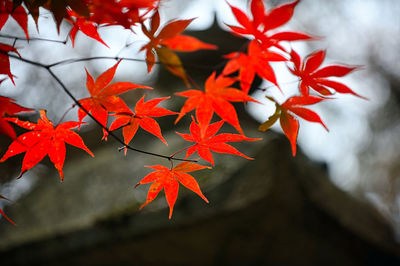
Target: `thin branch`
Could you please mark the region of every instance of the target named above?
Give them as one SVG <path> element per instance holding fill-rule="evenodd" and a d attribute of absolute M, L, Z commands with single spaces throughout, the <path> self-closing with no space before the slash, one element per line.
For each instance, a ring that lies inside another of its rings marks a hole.
<path fill-rule="evenodd" d="M 173 157 L 180 153 L 186 150 L 195 145 L 194 143 L 193 145 L 186 147 L 176 152 L 169 156 L 171 158 L 175 158 Z"/>
<path fill-rule="evenodd" d="M 93 56 L 95 57 L 74 58 L 58 61 L 54 63 L 48 65 L 49 67 L 53 67 L 61 65 L 76 63 L 84 61 L 99 60 L 114 60 L 118 61 L 119 60 L 130 61 L 147 63 L 149 61 L 145 59 L 131 58 L 127 57 L 111 56 Z M 217 66 L 209 66 L 194 64 L 192 64 L 188 63 L 190 64 L 185 64 L 186 67 L 202 69 L 216 69 L 219 67 Z M 159 61 L 157 61 L 153 63 L 155 64 L 164 65 L 172 67 L 182 67 L 182 65 L 180 64 L 166 64 Z"/>
<path fill-rule="evenodd" d="M 55 125 L 58 125 L 63 121 L 65 117 L 68 113 L 70 111 L 75 107 L 75 104 L 73 105 L 67 109 L 59 120 L 57 124 Z"/>
<path fill-rule="evenodd" d="M 0 37 L 1 38 L 6 38 L 15 40 L 28 41 L 43 41 L 57 43 L 66 44 L 67 40 L 67 37 L 66 39 L 62 41 L 63 40 L 56 40 L 43 38 L 37 37 L 30 37 L 29 39 L 25 37 L 20 37 L 7 34 L 2 34 L 1 32 Z"/>

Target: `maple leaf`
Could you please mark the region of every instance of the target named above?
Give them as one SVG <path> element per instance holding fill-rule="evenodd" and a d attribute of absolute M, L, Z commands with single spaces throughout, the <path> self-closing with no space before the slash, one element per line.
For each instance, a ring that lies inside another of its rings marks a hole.
<path fill-rule="evenodd" d="M 7 21 L 10 15 L 13 18 L 23 30 L 27 38 L 29 39 L 28 26 L 28 18 L 27 14 L 25 10 L 21 5 L 15 6 L 13 2 L 13 1 L 8 0 L 4 0 L 0 2 L 0 30 L 1 30 Z"/>
<path fill-rule="evenodd" d="M 223 153 L 236 155 L 241 156 L 247 159 L 253 159 L 243 154 L 233 147 L 225 142 L 250 141 L 255 141 L 261 139 L 254 139 L 238 134 L 224 133 L 216 135 L 216 134 L 224 123 L 222 120 L 218 122 L 213 123 L 207 126 L 203 132 L 202 132 L 200 127 L 195 121 L 192 116 L 192 122 L 190 126 L 190 130 L 191 134 L 184 134 L 177 132 L 181 137 L 187 141 L 194 142 L 196 143 L 187 149 L 186 158 L 193 154 L 195 152 L 197 152 L 201 158 L 214 165 L 213 157 L 211 151 L 219 153 Z"/>
<path fill-rule="evenodd" d="M 187 188 L 191 190 L 200 196 L 205 202 L 209 202 L 206 197 L 202 193 L 198 184 L 194 177 L 187 173 L 190 172 L 200 170 L 205 168 L 210 169 L 210 167 L 204 166 L 189 162 L 183 162 L 171 169 L 161 165 L 144 166 L 156 170 L 143 178 L 135 187 L 144 184 L 148 183 L 152 183 L 150 187 L 148 192 L 146 202 L 139 208 L 142 209 L 146 205 L 155 199 L 161 190 L 164 189 L 166 199 L 170 209 L 169 214 L 169 219 L 171 219 L 174 205 L 178 196 L 179 184 L 180 183 Z"/>
<path fill-rule="evenodd" d="M 60 124 L 54 127 L 53 123 L 46 117 L 46 113 L 44 110 L 40 110 L 40 118 L 36 124 L 30 122 L 22 121 L 17 118 L 6 118 L 8 122 L 12 122 L 21 127 L 30 130 L 30 131 L 19 136 L 11 143 L 7 151 L 0 160 L 1 163 L 11 157 L 25 152 L 21 170 L 19 177 L 38 163 L 47 155 L 55 166 L 59 173 L 61 180 L 63 180 L 63 173 L 62 169 L 64 164 L 66 152 L 65 142 L 69 144 L 82 149 L 94 157 L 93 153 L 88 149 L 79 135 L 70 129 L 78 127 L 81 123 L 71 121 Z"/>
<path fill-rule="evenodd" d="M 6 44 L 0 43 L 0 74 L 3 74 L 8 75 L 14 85 L 16 85 L 15 84 L 12 73 L 11 74 L 9 57 L 7 54 L 9 52 L 13 52 L 19 55 L 20 56 L 17 50 L 12 46 Z"/>
<path fill-rule="evenodd" d="M 0 215 L 7 219 L 9 222 L 15 226 L 16 226 L 15 222 L 12 221 L 4 212 L 0 207 Z M 0 199 L 6 200 L 9 201 L 11 201 L 5 197 L 1 195 L 0 194 Z"/>
<path fill-rule="evenodd" d="M 38 27 L 39 8 L 41 7 L 49 10 L 52 14 L 56 23 L 57 29 L 59 33 L 61 23 L 64 18 L 68 19 L 69 17 L 67 10 L 72 10 L 78 14 L 85 17 L 89 17 L 89 13 L 88 4 L 89 0 L 82 1 L 80 0 L 14 0 L 14 7 L 21 5 L 23 3 L 29 12 L 28 12 L 33 18 Z"/>
<path fill-rule="evenodd" d="M 265 79 L 269 81 L 279 88 L 275 75 L 274 71 L 268 62 L 287 61 L 285 57 L 277 53 L 266 50 L 261 49 L 261 48 L 257 41 L 252 40 L 249 44 L 248 49 L 248 54 L 241 53 L 239 52 L 226 55 L 225 58 L 230 59 L 225 66 L 222 75 L 228 75 L 234 72 L 239 71 L 239 77 L 241 88 L 246 94 L 249 92 L 252 83 L 256 74 Z"/>
<path fill-rule="evenodd" d="M 185 30 L 185 29 L 194 19 L 172 21 L 167 24 L 156 34 L 160 25 L 160 17 L 157 10 L 151 18 L 149 30 L 142 23 L 142 32 L 149 38 L 149 42 L 140 49 L 140 51 L 146 51 L 146 60 L 149 73 L 155 64 L 155 57 L 152 51 L 156 52 L 160 60 L 171 73 L 183 79 L 189 88 L 189 84 L 186 73 L 184 69 L 181 61 L 177 55 L 172 50 L 180 52 L 189 52 L 196 51 L 200 49 L 218 49 L 215 45 L 205 43 L 193 37 L 180 34 Z"/>
<path fill-rule="evenodd" d="M 210 123 L 210 122 L 215 111 L 224 121 L 232 125 L 239 133 L 244 134 L 240 126 L 235 108 L 230 102 L 247 102 L 249 101 L 258 102 L 240 90 L 230 87 L 237 80 L 234 78 L 226 77 L 221 75 L 216 78 L 216 74 L 214 71 L 208 78 L 205 83 L 205 91 L 195 90 L 189 90 L 174 94 L 189 98 L 182 107 L 178 117 L 175 122 L 176 123 L 187 113 L 196 108 L 196 118 L 203 132 Z"/>
<path fill-rule="evenodd" d="M 56 1 L 50 0 L 51 1 L 47 1 L 47 3 L 43 4 L 43 7 L 46 8 L 51 11 L 54 17 L 57 27 L 58 32 L 60 31 L 60 27 L 61 23 L 64 18 L 69 19 L 68 10 L 72 10 L 76 13 L 82 16 L 89 17 L 89 10 L 88 5 L 86 1 L 74 0 L 60 0 Z"/>
<path fill-rule="evenodd" d="M 151 10 L 156 7 L 156 5 L 160 0 L 110 0 L 106 1 L 102 0 L 87 0 L 90 12 L 90 20 L 100 25 L 102 24 L 107 25 L 118 25 L 122 26 L 126 29 L 130 29 L 132 25 L 133 25 L 141 21 L 141 16 L 139 16 L 139 9 L 144 8 Z"/>
<path fill-rule="evenodd" d="M 132 111 L 126 112 L 117 113 L 113 116 L 117 117 L 110 126 L 109 130 L 112 131 L 122 127 L 125 145 L 128 145 L 138 130 L 139 126 L 145 130 L 159 138 L 164 144 L 168 145 L 165 139 L 163 138 L 160 127 L 156 120 L 150 117 L 160 117 L 168 115 L 173 115 L 178 113 L 166 109 L 161 107 L 157 107 L 156 105 L 165 100 L 171 97 L 158 98 L 154 99 L 144 102 L 145 95 L 137 102 L 133 113 Z M 125 148 L 125 153 L 127 151 Z"/>
<path fill-rule="evenodd" d="M 326 52 L 322 50 L 317 51 L 309 55 L 303 60 L 294 49 L 290 53 L 294 68 L 288 68 L 292 73 L 300 78 L 300 82 L 299 86 L 301 94 L 307 96 L 311 88 L 322 95 L 332 95 L 331 89 L 339 93 L 348 93 L 366 99 L 365 97 L 361 96 L 353 91 L 347 86 L 339 82 L 327 79 L 327 78 L 335 76 L 336 77 L 342 77 L 359 68 L 355 67 L 340 65 L 331 65 L 320 68 L 326 56 Z"/>
<path fill-rule="evenodd" d="M 126 104 L 120 97 L 116 96 L 122 93 L 139 88 L 148 89 L 152 89 L 151 87 L 139 85 L 128 82 L 119 82 L 110 84 L 114 76 L 118 66 L 121 61 L 118 61 L 115 65 L 104 72 L 95 81 L 86 69 L 87 79 L 86 86 L 91 96 L 80 100 L 79 102 L 85 110 L 79 107 L 78 114 L 79 121 L 82 122 L 83 118 L 88 114 L 84 111 L 90 112 L 95 119 L 105 128 L 107 125 L 108 112 L 112 112 L 116 113 L 123 112 L 130 112 L 129 108 Z M 104 133 L 106 137 L 106 131 L 103 129 Z"/>
<path fill-rule="evenodd" d="M 101 39 L 97 30 L 97 24 L 88 20 L 84 17 L 79 15 L 75 12 L 70 9 L 66 10 L 71 18 L 72 19 L 68 19 L 69 22 L 73 24 L 73 26 L 71 30 L 70 31 L 69 35 L 71 39 L 73 47 L 74 47 L 76 34 L 77 34 L 78 30 L 85 34 L 86 35 L 96 40 L 104 45 L 109 48 L 109 46 Z"/>
<path fill-rule="evenodd" d="M 227 25 L 236 35 L 241 36 L 251 35 L 255 37 L 255 39 L 261 43 L 263 48 L 267 48 L 274 46 L 282 50 L 284 50 L 279 44 L 279 42 L 284 41 L 310 40 L 314 38 L 304 33 L 288 31 L 269 34 L 270 31 L 286 24 L 292 17 L 294 9 L 301 0 L 297 0 L 291 3 L 281 5 L 274 8 L 267 13 L 265 11 L 263 0 L 252 0 L 250 6 L 253 19 L 251 19 L 241 10 L 233 6 L 228 3 L 234 16 L 240 25 L 241 26 L 235 26 Z"/>
<path fill-rule="evenodd" d="M 311 110 L 303 107 L 305 105 L 310 105 L 315 104 L 322 101 L 326 99 L 321 97 L 309 95 L 307 96 L 294 96 L 287 99 L 284 103 L 280 105 L 276 103 L 274 99 L 267 97 L 269 99 L 275 102 L 276 110 L 274 114 L 268 118 L 268 120 L 261 124 L 258 129 L 263 132 L 267 131 L 279 118 L 282 130 L 291 143 L 293 157 L 296 155 L 296 145 L 299 128 L 299 123 L 297 119 L 294 115 L 302 118 L 310 122 L 314 122 L 319 123 L 328 131 L 329 131 L 326 125 L 321 119 L 318 114 Z"/>
<path fill-rule="evenodd" d="M 13 99 L 6 97 L 0 96 L 0 133 L 1 133 L 8 136 L 13 139 L 17 138 L 16 137 L 16 133 L 12 127 L 5 118 L 5 114 L 10 116 L 23 112 L 29 112 L 34 111 L 34 110 L 23 107 L 15 103 Z"/>

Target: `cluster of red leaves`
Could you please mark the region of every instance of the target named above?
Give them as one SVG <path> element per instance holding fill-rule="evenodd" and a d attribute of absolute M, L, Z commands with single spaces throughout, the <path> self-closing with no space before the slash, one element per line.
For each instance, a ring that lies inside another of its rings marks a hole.
<path fill-rule="evenodd" d="M 249 95 L 250 88 L 256 76 L 266 80 L 282 91 L 271 63 L 284 62 L 292 74 L 299 78 L 299 94 L 290 97 L 280 104 L 274 99 L 267 96 L 276 106 L 275 113 L 259 126 L 259 131 L 266 131 L 279 119 L 283 131 L 291 144 L 293 156 L 295 155 L 299 124 L 298 117 L 310 122 L 320 123 L 326 130 L 328 128 L 317 113 L 305 107 L 325 100 L 335 93 L 346 93 L 361 97 L 345 85 L 329 78 L 345 76 L 358 68 L 344 65 L 333 65 L 321 67 L 326 55 L 325 50 L 317 51 L 303 58 L 294 50 L 285 48 L 284 42 L 303 41 L 316 39 L 307 34 L 294 31 L 277 31 L 292 18 L 294 11 L 300 0 L 278 6 L 267 12 L 263 0 L 250 0 L 250 15 L 228 3 L 239 26 L 227 25 L 234 35 L 250 38 L 247 49 L 225 55 L 227 62 L 220 75 L 214 72 L 205 80 L 204 89 L 191 89 L 175 94 L 187 98 L 179 113 L 157 106 L 169 97 L 157 98 L 146 101 L 144 94 L 132 110 L 118 95 L 138 88 L 149 89 L 153 88 L 128 82 L 111 83 L 121 60 L 94 79 L 86 69 L 86 86 L 90 96 L 77 102 L 79 122 L 70 121 L 55 125 L 46 117 L 45 111 L 40 110 L 40 118 L 37 123 L 22 121 L 12 115 L 32 110 L 18 105 L 11 99 L 0 96 L 0 132 L 14 139 L 0 162 L 18 154 L 25 153 L 20 176 L 37 164 L 47 155 L 58 171 L 62 181 L 66 150 L 65 143 L 78 147 L 93 156 L 78 134 L 70 129 L 81 127 L 82 121 L 88 114 L 102 126 L 104 139 L 113 131 L 121 129 L 126 152 L 129 145 L 140 127 L 168 145 L 155 118 L 177 114 L 176 123 L 188 113 L 196 110 L 189 128 L 190 134 L 176 132 L 191 145 L 169 157 L 171 168 L 160 165 L 146 166 L 155 170 L 143 178 L 137 185 L 151 183 L 146 201 L 140 208 L 154 200 L 163 188 L 170 209 L 169 218 L 171 218 L 180 183 L 197 194 L 208 203 L 196 180 L 187 173 L 211 167 L 185 161 L 173 167 L 173 156 L 186 150 L 186 160 L 195 153 L 214 166 L 213 152 L 235 155 L 251 159 L 226 142 L 256 141 L 260 140 L 246 137 L 241 127 L 233 102 L 258 102 Z M 182 34 L 193 19 L 171 21 L 162 26 L 158 10 L 159 0 L 86 0 L 82 1 L 74 0 L 0 0 L 0 31 L 10 16 L 20 25 L 29 40 L 27 22 L 29 13 L 37 24 L 40 7 L 48 9 L 53 15 L 58 29 L 64 19 L 73 25 L 69 34 L 74 46 L 76 35 L 79 31 L 108 47 L 98 33 L 98 27 L 116 25 L 129 29 L 138 24 L 149 41 L 140 49 L 145 52 L 148 73 L 159 60 L 171 73 L 180 77 L 189 88 L 191 81 L 179 57 L 175 52 L 191 52 L 203 49 L 218 49 L 215 45 L 205 43 L 193 37 Z M 13 75 L 10 70 L 9 53 L 18 53 L 14 46 L 0 43 L 0 74 L 7 75 L 14 84 Z M 240 134 L 218 133 L 225 122 L 233 126 Z M 10 122 L 29 131 L 17 137 Z M 222 120 L 212 123 L 215 112 Z M 109 115 L 114 119 L 108 128 Z M 0 214 L 11 221 L 0 208 Z M 237 81 L 241 89 L 233 87 Z"/>
<path fill-rule="evenodd" d="M 67 15 L 59 16 L 68 20 L 73 26 L 70 32 L 70 36 L 73 44 L 75 39 L 76 34 L 79 30 L 86 35 L 98 41 L 108 47 L 108 45 L 101 39 L 97 29 L 100 26 L 107 26 L 118 25 L 128 29 L 141 21 L 141 17 L 139 15 L 139 9 L 146 8 L 150 11 L 155 7 L 158 0 L 125 0 L 119 1 L 113 0 L 109 1 L 93 0 L 82 1 L 85 8 L 82 13 L 82 8 L 74 9 L 71 5 L 67 10 Z"/>
<path fill-rule="evenodd" d="M 294 50 L 287 51 L 281 43 L 286 42 L 310 40 L 315 39 L 308 34 L 291 31 L 276 32 L 276 29 L 286 24 L 292 18 L 295 7 L 299 4 L 299 0 L 278 6 L 267 12 L 262 0 L 251 0 L 250 7 L 252 18 L 238 8 L 231 6 L 231 10 L 240 26 L 234 26 L 228 25 L 233 34 L 241 36 L 252 36 L 253 40 L 248 45 L 247 53 L 237 52 L 224 56 L 229 60 L 221 74 L 226 75 L 238 72 L 237 78 L 240 82 L 241 89 L 247 94 L 256 75 L 270 82 L 280 89 L 273 69 L 269 62 L 286 62 L 293 65 L 293 67 L 287 66 L 291 73 L 299 78 L 299 95 L 290 97 L 283 104 L 278 104 L 274 98 L 266 97 L 276 103 L 276 112 L 258 127 L 260 131 L 267 131 L 279 118 L 281 127 L 291 144 L 293 155 L 296 155 L 296 145 L 299 127 L 299 123 L 296 117 L 300 117 L 307 121 L 320 123 L 327 129 L 318 114 L 304 106 L 315 104 L 327 99 L 334 93 L 347 93 L 361 97 L 344 84 L 327 78 L 332 77 L 343 77 L 358 68 L 344 65 L 332 65 L 320 68 L 326 55 L 325 51 L 318 51 L 302 59 L 298 53 Z M 317 92 L 324 97 L 310 95 L 310 88 Z M 272 48 L 277 49 L 280 53 L 274 52 Z"/>
<path fill-rule="evenodd" d="M 30 14 L 37 24 L 39 16 L 39 8 L 41 7 L 49 10 L 53 15 L 58 31 L 64 18 L 73 25 L 70 34 L 73 45 L 74 43 L 77 30 L 107 46 L 100 37 L 97 30 L 98 26 L 105 26 L 118 25 L 130 30 L 131 26 L 141 21 L 139 14 L 139 9 L 144 8 L 151 10 L 156 7 L 159 0 L 112 0 L 108 1 L 96 0 L 64 0 L 60 1 L 48 0 L 0 0 L 0 31 L 10 16 L 16 20 L 25 33 L 29 40 L 28 27 L 28 14 Z M 27 10 L 22 6 L 24 5 Z"/>
<path fill-rule="evenodd" d="M 134 90 L 138 88 L 151 89 L 151 87 L 139 85 L 129 82 L 119 82 L 110 84 L 114 76 L 118 66 L 121 61 L 120 61 L 100 75 L 95 81 L 86 69 L 87 79 L 86 85 L 91 97 L 89 97 L 79 100 L 80 108 L 78 112 L 79 121 L 82 122 L 83 118 L 89 113 L 105 128 L 107 127 L 108 116 L 110 112 L 118 113 L 123 112 L 129 112 L 129 108 L 123 100 L 120 97 L 116 96 L 130 90 Z M 107 135 L 106 129 L 104 130 L 105 138 Z"/>

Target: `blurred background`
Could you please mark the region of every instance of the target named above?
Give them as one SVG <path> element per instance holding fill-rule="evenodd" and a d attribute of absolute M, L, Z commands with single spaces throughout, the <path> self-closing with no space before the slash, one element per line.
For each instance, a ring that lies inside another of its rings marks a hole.
<path fill-rule="evenodd" d="M 144 202 L 147 188 L 131 189 L 148 172 L 142 165 L 160 164 L 159 160 L 132 153 L 125 157 L 117 151 L 118 144 L 111 140 L 106 143 L 100 142 L 101 132 L 96 126 L 83 127 L 84 140 L 96 155 L 95 161 L 82 152 L 72 148 L 68 150 L 65 168 L 65 181 L 60 184 L 55 170 L 49 162 L 39 165 L 16 180 L 22 158 L 14 158 L 0 165 L 1 182 L 0 193 L 19 204 L 10 206 L 1 205 L 19 225 L 15 230 L 1 218 L 0 231 L 3 240 L 0 246 L 8 254 L 18 254 L 18 247 L 25 247 L 27 242 L 43 243 L 61 234 L 66 239 L 80 230 L 94 230 L 100 221 L 113 221 L 120 226 L 111 217 L 124 217 L 130 221 L 128 234 L 146 236 L 145 232 L 156 232 L 165 226 L 171 230 L 195 228 L 196 222 L 233 210 L 244 216 L 239 210 L 254 200 L 249 194 L 254 193 L 254 198 L 262 199 L 275 181 L 294 173 L 303 191 L 310 199 L 299 216 L 307 216 L 307 210 L 316 204 L 332 216 L 332 220 L 344 226 L 351 234 L 342 241 L 358 246 L 354 238 L 365 240 L 369 254 L 375 254 L 366 261 L 380 263 L 385 256 L 396 258 L 387 260 L 387 265 L 398 263 L 400 232 L 400 18 L 400 2 L 396 0 L 303 0 L 296 8 L 293 19 L 284 27 L 323 37 L 316 41 L 291 44 L 303 56 L 321 49 L 328 50 L 325 64 L 334 63 L 362 66 L 361 70 L 355 72 L 340 80 L 369 101 L 347 95 L 335 95 L 336 99 L 310 108 L 318 112 L 331 131 L 326 132 L 319 124 L 301 123 L 298 144 L 303 153 L 292 159 L 288 141 L 279 136 L 279 127 L 263 134 L 256 131 L 258 123 L 263 123 L 274 111 L 265 99 L 265 94 L 284 97 L 266 81 L 255 85 L 268 91 L 256 90 L 252 96 L 266 104 L 238 106 L 246 135 L 265 139 L 259 144 L 249 143 L 238 146 L 247 155 L 265 160 L 272 167 L 276 167 L 265 180 L 265 190 L 255 192 L 249 181 L 240 184 L 245 187 L 244 192 L 232 184 L 232 191 L 221 188 L 242 174 L 248 162 L 238 158 L 218 156 L 215 170 L 195 175 L 216 204 L 205 207 L 198 201 L 191 203 L 193 196 L 189 193 L 176 208 L 173 221 L 168 225 L 165 200 L 161 197 L 137 215 L 136 211 L 140 203 Z M 188 27 L 189 33 L 202 40 L 219 46 L 219 51 L 204 51 L 181 55 L 189 73 L 200 84 L 222 60 L 221 55 L 237 50 L 245 41 L 229 36 L 224 25 L 236 23 L 224 0 L 167 0 L 162 3 L 161 15 L 165 22 L 174 18 L 198 18 Z M 139 37 L 116 26 L 98 30 L 110 49 L 78 33 L 76 47 L 72 48 L 70 41 L 65 46 L 47 42 L 16 42 L 22 56 L 48 64 L 63 59 L 102 55 L 131 57 L 144 59 L 144 55 L 136 53 L 147 39 L 139 33 Z M 47 109 L 50 120 L 58 121 L 73 102 L 61 90 L 46 72 L 34 67 L 11 60 L 11 71 L 17 76 L 15 88 L 9 80 L 1 84 L 0 95 L 15 98 L 20 105 L 36 109 Z M 143 62 L 122 62 L 114 79 L 155 86 L 148 98 L 163 97 L 185 89 L 184 84 L 158 66 L 148 75 Z M 95 60 L 56 67 L 56 72 L 78 99 L 88 96 L 85 87 L 85 66 L 93 76 L 97 76 L 116 62 L 112 60 Z M 143 131 L 134 140 L 138 148 L 170 154 L 183 147 L 182 141 L 175 136 L 174 131 L 184 132 L 189 120 L 182 121 L 176 128 L 171 127 L 173 118 L 159 119 L 169 144 L 169 148 Z M 41 38 L 57 39 L 57 33 L 50 14 L 43 10 L 38 23 Z M 277 63 L 278 81 L 284 90 L 293 91 L 293 78 Z M 23 32 L 10 20 L 4 28 L 4 32 L 23 37 Z M 286 194 L 286 182 L 275 187 L 277 203 L 283 196 L 297 198 Z M 184 100 L 174 97 L 164 105 L 177 112 Z M 132 92 L 122 96 L 131 105 L 142 96 L 142 92 Z M 230 4 L 248 11 L 248 1 L 230 0 Z M 292 245 L 303 243 L 304 239 L 291 232 Z M 5 136 L 0 136 L 2 154 L 10 141 Z M 264 1 L 268 9 L 288 1 Z M 328 222 L 326 228 L 313 227 L 322 237 L 331 226 Z M 67 35 L 70 27 L 63 23 L 59 39 Z M 328 183 L 318 186 L 323 178 L 336 186 L 327 192 Z M 67 113 L 66 120 L 77 119 L 75 110 Z M 100 243 L 87 236 L 83 242 L 90 248 L 90 243 Z M 34 37 L 36 30 L 34 24 L 30 19 L 29 28 Z M 276 209 L 268 205 L 267 211 L 273 214 Z M 321 224 L 326 217 L 310 224 Z M 365 211 L 368 215 L 357 213 L 356 209 Z M 356 262 L 342 259 L 335 262 Z M 135 218 L 129 218 L 128 213 L 134 213 Z M 289 173 L 284 169 L 298 169 Z M 279 247 L 279 239 L 272 240 Z M 288 230 L 289 224 L 281 230 Z"/>

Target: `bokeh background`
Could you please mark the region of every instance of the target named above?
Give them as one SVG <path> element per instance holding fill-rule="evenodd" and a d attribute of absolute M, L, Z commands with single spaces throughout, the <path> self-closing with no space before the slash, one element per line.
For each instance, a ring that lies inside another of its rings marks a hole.
<path fill-rule="evenodd" d="M 284 27 L 323 37 L 316 41 L 291 44 L 302 56 L 319 49 L 327 49 L 327 63 L 340 63 L 363 66 L 360 70 L 340 80 L 370 100 L 364 100 L 350 95 L 335 95 L 335 99 L 313 107 L 321 116 L 331 131 L 327 132 L 318 124 L 301 123 L 298 145 L 306 157 L 299 159 L 311 162 L 326 173 L 330 181 L 353 200 L 374 207 L 390 226 L 395 247 L 400 238 L 400 48 L 400 2 L 396 0 L 304 0 L 297 6 L 293 19 Z M 132 186 L 147 173 L 141 166 L 160 163 L 157 159 L 131 153 L 126 157 L 117 152 L 118 145 L 111 140 L 106 143 L 99 142 L 102 132 L 95 126 L 88 126 L 83 129 L 86 144 L 95 152 L 98 162 L 92 164 L 84 154 L 74 149 L 68 152 L 64 183 L 60 184 L 54 169 L 48 162 L 36 167 L 24 175 L 22 179 L 15 180 L 21 159 L 14 159 L 1 165 L 1 181 L 0 194 L 18 202 L 17 206 L 4 206 L 7 202 L 0 202 L 19 223 L 18 229 L 12 228 L 1 219 L 0 231 L 5 237 L 1 244 L 4 250 L 14 247 L 23 246 L 26 241 L 36 241 L 53 235 L 92 227 L 94 220 L 129 210 L 133 212 L 145 198 L 146 189 L 132 190 Z M 245 41 L 228 37 L 225 24 L 235 24 L 234 19 L 224 0 L 166 0 L 162 5 L 161 14 L 165 21 L 174 18 L 197 18 L 188 29 L 190 33 L 205 41 L 217 44 L 221 50 L 182 55 L 189 73 L 201 83 L 221 61 L 221 55 L 237 49 Z M 144 55 L 136 53 L 147 39 L 139 34 L 134 35 L 117 27 L 100 29 L 101 36 L 111 49 L 107 48 L 79 33 L 74 50 L 69 42 L 65 46 L 47 42 L 17 42 L 17 47 L 27 47 L 19 51 L 23 56 L 46 63 L 57 61 L 64 58 L 86 57 L 98 55 L 123 56 L 144 59 Z M 45 71 L 13 60 L 10 67 L 17 76 L 15 88 L 9 80 L 2 83 L 0 89 L 1 95 L 15 98 L 19 104 L 35 109 L 47 109 L 51 119 L 55 121 L 61 118 L 72 103 Z M 149 97 L 162 97 L 184 89 L 183 84 L 158 66 L 149 75 L 143 62 L 122 62 L 114 80 L 130 80 L 136 83 L 154 86 L 156 90 L 148 93 Z M 265 81 L 256 85 L 268 90 L 264 91 L 256 90 L 252 95 L 266 105 L 248 104 L 242 111 L 250 137 L 263 137 L 265 142 L 242 147 L 251 156 L 256 156 L 280 131 L 278 127 L 265 134 L 254 132 L 257 124 L 250 116 L 260 123 L 266 120 L 273 110 L 264 97 L 266 93 L 282 99 L 288 95 L 282 95 Z M 78 99 L 86 96 L 84 66 L 95 77 L 116 62 L 110 60 L 98 60 L 60 66 L 56 72 Z M 223 166 L 214 173 L 202 173 L 199 178 L 207 191 L 212 191 L 227 182 L 246 162 L 223 156 L 219 159 Z M 137 147 L 171 153 L 183 143 L 174 136 L 174 131 L 184 131 L 186 121 L 175 128 L 166 129 L 170 150 L 149 135 L 138 137 Z M 51 16 L 42 9 L 39 26 L 41 38 L 63 39 L 70 27 L 64 23 L 58 38 Z M 289 93 L 293 91 L 293 78 L 280 65 L 274 65 L 278 75 L 278 80 Z M 162 219 L 166 220 L 165 201 L 161 199 L 153 203 L 145 213 L 164 212 Z M 4 28 L 4 32 L 23 36 L 23 32 L 10 20 Z M 248 1 L 232 0 L 231 4 L 244 10 L 248 8 Z M 123 97 L 132 104 L 140 97 L 140 93 L 129 93 Z M 178 111 L 181 101 L 177 99 L 170 101 L 164 105 Z M 265 1 L 268 9 L 286 1 Z M 284 140 L 286 154 L 282 156 L 282 160 L 293 160 Z M 155 231 L 169 221 L 156 221 L 152 227 Z M 0 135 L 2 152 L 10 141 Z M 177 222 L 187 212 L 195 214 L 195 210 L 181 212 L 177 210 Z M 163 128 L 171 125 L 172 119 L 161 120 Z M 76 119 L 76 110 L 68 113 L 66 119 Z M 31 19 L 29 25 L 31 32 L 37 32 Z M 59 204 L 49 208 L 49 203 L 60 200 Z M 329 201 L 329 195 L 324 195 L 319 199 Z M 39 198 L 43 193 L 49 193 L 45 198 Z M 188 215 L 192 221 L 200 218 Z M 82 208 L 77 207 L 77 202 L 82 202 Z M 271 150 L 271 157 L 278 152 Z M 390 254 L 398 252 L 391 248 Z M 354 215 L 351 209 L 347 215 Z M 110 161 L 110 166 L 103 168 Z"/>

